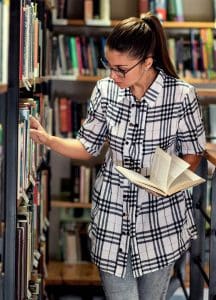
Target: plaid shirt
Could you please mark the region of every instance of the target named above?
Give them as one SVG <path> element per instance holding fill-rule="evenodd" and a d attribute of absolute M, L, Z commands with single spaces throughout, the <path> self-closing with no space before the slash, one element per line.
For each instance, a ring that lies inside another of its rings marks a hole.
<path fill-rule="evenodd" d="M 130 246 L 133 273 L 135 278 L 146 273 L 158 270 L 177 260 L 185 250 L 189 247 L 191 239 L 196 238 L 197 234 L 193 216 L 191 194 L 187 191 L 182 191 L 168 197 L 161 197 L 152 195 L 131 183 L 115 170 L 115 165 L 120 164 L 148 176 L 153 153 L 158 146 L 170 153 L 180 154 L 199 154 L 203 152 L 205 144 L 204 130 L 197 99 L 194 88 L 190 85 L 178 79 L 167 75 L 160 69 L 157 77 L 140 101 L 136 100 L 129 88 L 122 89 L 117 86 L 112 79 L 106 78 L 99 81 L 93 91 L 90 103 L 88 116 L 80 129 L 78 137 L 88 152 L 95 156 L 99 154 L 104 142 L 108 140 L 110 149 L 96 179 L 93 191 L 91 217 L 91 223 L 89 227 L 89 234 L 91 241 L 91 254 L 93 262 L 102 270 L 123 278 L 125 276 L 128 252 Z"/>

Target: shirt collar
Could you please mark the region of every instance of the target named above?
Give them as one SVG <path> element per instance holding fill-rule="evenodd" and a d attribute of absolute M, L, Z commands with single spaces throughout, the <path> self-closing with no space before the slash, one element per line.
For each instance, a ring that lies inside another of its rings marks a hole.
<path fill-rule="evenodd" d="M 159 69 L 159 71 L 155 79 L 151 85 L 147 90 L 145 94 L 141 99 L 141 101 L 145 101 L 150 107 L 154 106 L 158 97 L 162 97 L 162 92 L 164 84 L 165 76 L 165 72 L 164 74 L 163 70 Z"/>
<path fill-rule="evenodd" d="M 162 92 L 164 84 L 165 77 L 166 75 L 162 69 L 158 69 L 158 73 L 155 79 L 151 85 L 147 90 L 145 94 L 141 99 L 140 101 L 144 101 L 151 107 L 153 107 L 155 105 L 156 101 L 160 95 L 162 98 Z M 131 94 L 130 88 L 123 89 L 119 88 L 118 102 L 119 101 L 121 101 L 126 98 L 124 97 L 131 96 L 132 92 Z"/>

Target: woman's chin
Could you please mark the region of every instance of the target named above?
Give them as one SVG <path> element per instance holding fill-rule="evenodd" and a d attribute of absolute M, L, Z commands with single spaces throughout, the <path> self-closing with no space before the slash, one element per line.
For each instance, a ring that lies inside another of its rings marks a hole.
<path fill-rule="evenodd" d="M 115 84 L 116 84 L 121 88 L 125 88 L 128 87 L 124 84 L 126 83 L 120 82 L 116 82 L 115 80 Z"/>

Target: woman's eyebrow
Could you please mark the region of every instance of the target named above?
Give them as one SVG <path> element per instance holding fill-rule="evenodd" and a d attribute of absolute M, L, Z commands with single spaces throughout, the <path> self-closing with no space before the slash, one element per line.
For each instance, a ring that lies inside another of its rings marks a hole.
<path fill-rule="evenodd" d="M 125 64 L 120 64 L 116 65 L 113 65 L 113 67 L 126 67 L 129 65 Z M 109 65 L 110 67 L 111 65 L 106 57 L 105 58 L 106 60 Z"/>

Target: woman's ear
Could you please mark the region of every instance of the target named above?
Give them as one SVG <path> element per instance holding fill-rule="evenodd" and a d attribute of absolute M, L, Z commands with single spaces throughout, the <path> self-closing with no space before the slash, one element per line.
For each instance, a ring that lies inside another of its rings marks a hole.
<path fill-rule="evenodd" d="M 151 57 L 149 57 L 145 59 L 145 61 L 144 65 L 146 70 L 149 70 L 153 64 L 153 58 Z"/>

